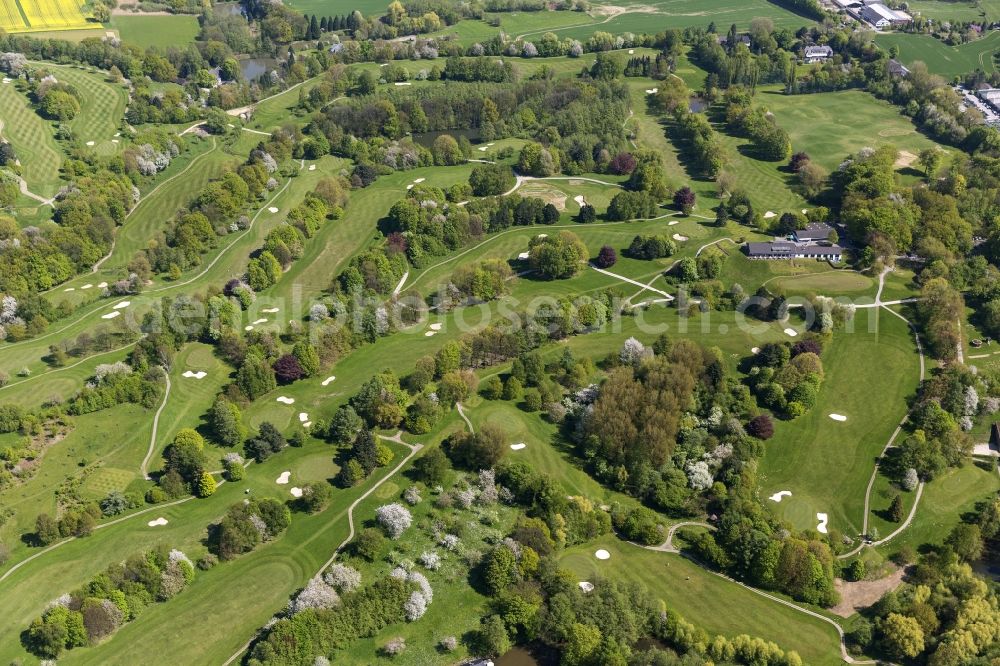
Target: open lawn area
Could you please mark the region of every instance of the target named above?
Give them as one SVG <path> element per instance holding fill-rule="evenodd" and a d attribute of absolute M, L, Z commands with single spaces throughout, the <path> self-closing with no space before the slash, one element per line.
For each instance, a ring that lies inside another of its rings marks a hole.
<path fill-rule="evenodd" d="M 62 154 L 53 136 L 53 132 L 49 123 L 41 118 L 29 104 L 27 97 L 17 89 L 13 82 L 0 85 L 0 133 L 14 148 L 22 165 L 22 175 L 31 191 L 46 197 L 54 195 L 60 186 L 59 171 L 62 160 Z"/>
<path fill-rule="evenodd" d="M 907 4 L 909 13 L 943 21 L 974 21 L 985 20 L 989 22 L 1000 20 L 1000 0 L 909 0 Z"/>
<path fill-rule="evenodd" d="M 805 415 L 790 422 L 776 422 L 774 437 L 765 443 L 765 454 L 760 467 L 763 501 L 799 529 L 816 529 L 818 513 L 828 513 L 830 529 L 854 537 L 861 532 L 865 491 L 875 460 L 906 411 L 906 400 L 918 387 L 919 365 L 912 335 L 904 322 L 889 313 L 859 309 L 854 322 L 855 332 L 836 331 L 823 356 L 825 377 L 816 406 Z M 766 496 L 787 489 L 793 494 L 774 504 Z M 878 317 L 877 331 L 869 331 L 869 317 L 876 313 Z M 838 422 L 829 417 L 830 412 L 846 416 L 846 421 Z"/>
<path fill-rule="evenodd" d="M 118 31 L 122 41 L 145 48 L 149 46 L 163 47 L 176 46 L 189 43 L 193 40 L 199 31 L 197 16 L 189 15 L 147 16 L 139 15 L 113 15 L 110 26 Z"/>
<path fill-rule="evenodd" d="M 897 33 L 878 35 L 875 42 L 885 50 L 897 45 L 900 53 L 900 60 L 908 65 L 920 60 L 926 64 L 930 72 L 938 74 L 948 79 L 970 73 L 977 69 L 990 73 L 997 71 L 992 56 L 1000 46 L 1000 33 L 994 31 L 979 40 L 958 46 L 950 46 L 935 38 L 927 35 Z"/>
<path fill-rule="evenodd" d="M 921 150 L 937 145 L 934 141 L 919 133 L 910 119 L 900 113 L 898 108 L 865 92 L 855 90 L 805 95 L 787 95 L 775 90 L 767 90 L 758 95 L 759 102 L 773 112 L 778 124 L 789 133 L 794 153 L 804 151 L 816 162 L 829 171 L 834 170 L 846 157 L 862 148 L 890 144 L 901 152 L 900 167 L 908 156 L 910 163 Z"/>
<path fill-rule="evenodd" d="M 618 579 L 637 583 L 690 621 L 712 633 L 733 636 L 746 633 L 773 641 L 785 650 L 796 650 L 807 664 L 818 666 L 841 664 L 838 637 L 835 627 L 763 597 L 739 585 L 704 571 L 699 566 L 676 554 L 652 551 L 607 537 L 594 542 L 567 549 L 561 559 L 563 566 L 575 572 L 581 581 L 589 581 L 599 586 L 601 578 Z M 598 561 L 593 554 L 598 547 L 609 551 L 611 557 L 605 561 Z"/>

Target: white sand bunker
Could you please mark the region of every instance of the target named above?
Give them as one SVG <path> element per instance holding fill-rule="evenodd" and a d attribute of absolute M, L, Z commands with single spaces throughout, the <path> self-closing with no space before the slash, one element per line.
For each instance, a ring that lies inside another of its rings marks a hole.
<path fill-rule="evenodd" d="M 817 526 L 817 531 L 824 534 L 828 533 L 828 513 L 819 513 L 819 511 L 816 515 L 817 519 L 819 522 Z"/>
<path fill-rule="evenodd" d="M 301 424 L 304 428 L 308 428 L 307 429 L 311 427 L 312 423 L 311 421 L 306 421 Z"/>
<path fill-rule="evenodd" d="M 394 86 L 410 86 L 413 84 L 410 82 L 395 82 Z"/>
<path fill-rule="evenodd" d="M 683 242 L 684 241 L 688 241 L 689 239 L 688 237 L 677 233 L 674 233 L 672 237 L 675 240 Z"/>
<path fill-rule="evenodd" d="M 413 184 L 409 184 L 406 186 L 406 190 L 411 190 L 413 188 Z"/>
<path fill-rule="evenodd" d="M 678 220 L 672 220 L 667 223 L 667 226 L 673 226 L 678 224 L 681 222 Z"/>
<path fill-rule="evenodd" d="M 757 354 L 760 352 L 760 348 L 758 347 L 754 347 L 750 349 L 753 354 Z"/>
<path fill-rule="evenodd" d="M 293 497 L 298 498 L 302 497 L 303 493 L 302 489 L 298 487 L 293 487 L 290 489 L 290 493 Z"/>
<path fill-rule="evenodd" d="M 270 207 L 269 206 L 268 211 L 271 213 L 276 213 L 280 210 L 279 209 L 278 207 L 272 207 L 274 206 Z"/>
<path fill-rule="evenodd" d="M 131 305 L 130 301 L 123 301 L 114 305 L 113 308 L 117 310 L 122 309 Z"/>
<path fill-rule="evenodd" d="M 253 324 L 256 325 L 262 324 L 267 322 L 268 320 L 265 318 L 261 318 L 254 321 Z"/>
<path fill-rule="evenodd" d="M 537 238 L 547 238 L 549 234 L 541 233 L 537 235 Z"/>
<path fill-rule="evenodd" d="M 790 328 L 785 328 L 783 332 L 787 335 L 791 337 L 795 337 L 799 334 L 794 329 Z"/>
<path fill-rule="evenodd" d="M 629 56 L 630 55 L 634 54 L 634 49 L 629 49 L 628 52 Z"/>
<path fill-rule="evenodd" d="M 434 324 L 430 324 L 429 328 L 434 331 L 439 331 L 442 329 L 443 325 L 442 323 L 432 323 Z"/>
<path fill-rule="evenodd" d="M 279 312 L 279 308 L 275 307 L 271 308 L 266 308 L 261 310 L 261 312 L 266 313 L 275 313 Z"/>
<path fill-rule="evenodd" d="M 788 496 L 792 495 L 791 491 L 785 490 L 777 492 L 769 497 L 770 500 L 776 502 L 781 502 L 782 498 Z"/>
<path fill-rule="evenodd" d="M 282 403 L 288 405 L 294 404 L 295 400 L 292 398 L 284 396 L 279 396 L 275 400 Z"/>
<path fill-rule="evenodd" d="M 89 283 L 82 286 L 81 287 L 82 290 L 84 290 L 92 288 L 93 286 L 93 285 Z"/>
<path fill-rule="evenodd" d="M 87 144 L 85 145 L 89 146 L 93 146 L 95 145 L 95 141 L 89 141 L 85 143 Z"/>
<path fill-rule="evenodd" d="M 102 282 L 98 284 L 97 287 L 103 289 L 107 287 L 108 286 L 107 282 Z"/>
<path fill-rule="evenodd" d="M 146 522 L 149 527 L 163 526 L 168 524 L 168 520 L 162 517 Z"/>
<path fill-rule="evenodd" d="M 309 166 L 308 170 L 310 171 L 314 171 L 316 170 L 316 166 L 317 165 L 313 164 Z"/>
<path fill-rule="evenodd" d="M 847 416 L 835 413 L 832 413 L 828 415 L 832 419 L 836 421 L 843 422 L 847 420 Z"/>
<path fill-rule="evenodd" d="M 655 88 L 647 89 L 644 91 L 648 94 L 656 94 L 658 91 L 658 87 L 653 87 Z"/>
<path fill-rule="evenodd" d="M 520 260 L 526 260 L 530 257 L 530 253 L 528 252 L 521 252 L 523 253 L 519 253 L 518 258 Z"/>
<path fill-rule="evenodd" d="M 487 151 L 487 147 L 478 147 L 478 151 L 482 152 L 486 152 Z"/>
<path fill-rule="evenodd" d="M 809 209 L 801 209 L 801 213 L 804 215 L 807 214 Z"/>
<path fill-rule="evenodd" d="M 306 423 L 309 419 L 308 414 L 305 412 L 300 412 L 298 416 L 299 419 L 301 423 Z"/>
<path fill-rule="evenodd" d="M 414 179 L 413 183 L 418 184 L 423 182 L 427 179 L 420 177 L 422 178 L 418 178 Z"/>
<path fill-rule="evenodd" d="M 337 378 L 334 376 L 330 376 L 324 380 L 321 384 L 323 386 L 327 386 Z"/>
<path fill-rule="evenodd" d="M 606 560 L 610 559 L 610 552 L 604 549 L 600 549 L 595 552 L 595 557 L 600 560 Z"/>
<path fill-rule="evenodd" d="M 290 471 L 283 471 L 276 480 L 275 483 L 281 485 L 286 485 L 289 481 L 290 475 Z"/>
<path fill-rule="evenodd" d="M 594 587 L 593 583 L 586 581 L 581 581 L 577 584 L 583 592 L 586 593 L 593 591 Z"/>
<path fill-rule="evenodd" d="M 582 206 L 586 204 L 586 201 L 583 195 L 578 195 L 574 197 L 574 200 L 578 205 Z"/>
<path fill-rule="evenodd" d="M 769 210 L 764 213 L 763 218 L 768 219 L 772 218 L 776 216 L 776 213 L 772 211 Z"/>
<path fill-rule="evenodd" d="M 111 312 L 104 315 L 102 315 L 102 319 L 112 319 L 118 317 L 121 313 L 122 312 L 116 310 Z"/>
<path fill-rule="evenodd" d="M 208 375 L 205 371 L 199 371 L 195 372 L 188 370 L 183 373 L 182 376 L 188 378 L 201 379 Z"/>
<path fill-rule="evenodd" d="M 69 287 L 65 289 L 64 288 L 64 292 L 70 292 L 75 291 L 75 288 L 73 287 Z"/>
<path fill-rule="evenodd" d="M 117 139 L 112 139 L 111 142 L 115 144 L 118 144 L 119 142 L 119 140 Z"/>
<path fill-rule="evenodd" d="M 510 449 L 517 451 L 526 448 L 526 444 L 522 442 L 518 443 L 517 443 L 510 445 Z"/>
<path fill-rule="evenodd" d="M 428 331 L 424 333 L 425 337 L 431 337 L 435 335 L 436 335 L 437 332 L 435 331 Z"/>
<path fill-rule="evenodd" d="M 254 326 L 252 325 L 248 325 L 243 329 L 246 331 L 252 331 L 254 328 Z"/>

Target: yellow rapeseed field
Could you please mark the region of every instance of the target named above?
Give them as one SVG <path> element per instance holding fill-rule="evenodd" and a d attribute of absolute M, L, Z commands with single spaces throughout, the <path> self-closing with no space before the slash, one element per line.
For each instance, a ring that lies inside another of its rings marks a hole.
<path fill-rule="evenodd" d="M 75 0 L 0 0 L 0 28 L 10 32 L 21 32 L 67 30 L 93 28 L 96 24 L 88 23 L 83 13 L 81 4 Z"/>

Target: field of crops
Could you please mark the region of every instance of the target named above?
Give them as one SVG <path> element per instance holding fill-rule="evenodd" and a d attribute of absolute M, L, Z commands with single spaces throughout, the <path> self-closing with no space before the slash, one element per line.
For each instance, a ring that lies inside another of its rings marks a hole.
<path fill-rule="evenodd" d="M 76 0 L 0 0 L 0 28 L 10 32 L 26 32 L 56 30 L 72 30 L 93 28 L 94 24 L 88 22 L 82 10 L 82 5 Z"/>

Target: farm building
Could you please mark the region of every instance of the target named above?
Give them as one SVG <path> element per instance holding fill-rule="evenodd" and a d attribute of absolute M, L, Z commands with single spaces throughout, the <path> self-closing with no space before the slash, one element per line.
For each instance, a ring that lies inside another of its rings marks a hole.
<path fill-rule="evenodd" d="M 780 259 L 815 259 L 840 262 L 844 251 L 839 245 L 828 243 L 799 243 L 787 241 L 771 241 L 769 242 L 750 242 L 746 244 L 747 257 L 751 259 L 773 260 Z"/>
<path fill-rule="evenodd" d="M 977 90 L 976 94 L 981 100 L 995 109 L 1000 109 L 1000 89 L 994 88 L 987 88 L 985 89 Z"/>
<path fill-rule="evenodd" d="M 900 11 L 891 9 L 880 3 L 874 3 L 867 5 L 861 9 L 860 14 L 861 18 L 875 27 L 881 29 L 905 25 L 912 22 L 912 18 L 907 13 Z"/>
<path fill-rule="evenodd" d="M 894 59 L 889 59 L 887 66 L 887 70 L 891 77 L 904 78 L 908 76 L 910 72 L 906 66 Z"/>
<path fill-rule="evenodd" d="M 852 9 L 858 9 L 862 6 L 862 2 L 859 0 L 833 0 L 834 5 L 840 10 L 844 11 Z"/>
<path fill-rule="evenodd" d="M 822 62 L 826 61 L 833 57 L 833 51 L 831 47 L 826 45 L 811 45 L 804 48 L 804 62 L 807 64 Z"/>

